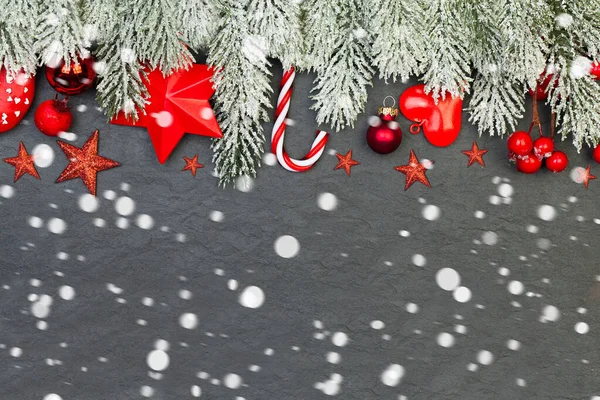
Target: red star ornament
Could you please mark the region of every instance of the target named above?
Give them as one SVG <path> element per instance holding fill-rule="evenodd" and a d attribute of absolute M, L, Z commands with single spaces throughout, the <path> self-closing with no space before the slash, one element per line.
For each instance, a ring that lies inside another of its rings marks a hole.
<path fill-rule="evenodd" d="M 578 176 L 576 179 L 577 182 L 582 183 L 583 183 L 586 189 L 588 189 L 589 183 L 589 181 L 597 178 L 597 177 L 591 174 L 591 167 L 589 164 L 586 169 L 582 168 L 577 168 Z"/>
<path fill-rule="evenodd" d="M 211 80 L 213 73 L 209 66 L 200 64 L 194 64 L 187 70 L 181 69 L 166 77 L 157 68 L 147 75 L 146 87 L 149 93 L 148 102 L 143 113 L 139 113 L 140 117 L 136 122 L 121 112 L 110 121 L 114 124 L 142 127 L 147 128 L 159 162 L 163 164 L 175 148 L 185 133 L 216 138 L 222 138 L 222 133 L 209 102 L 214 90 Z"/>
<path fill-rule="evenodd" d="M 78 178 L 82 180 L 92 195 L 96 196 L 97 178 L 97 173 L 104 170 L 120 166 L 118 162 L 112 160 L 98 155 L 98 144 L 99 134 L 97 129 L 88 139 L 83 146 L 79 148 L 63 141 L 56 141 L 59 145 L 69 160 L 69 164 L 57 179 L 56 183 Z"/>
<path fill-rule="evenodd" d="M 183 157 L 186 164 L 182 170 L 183 171 L 189 170 L 194 177 L 196 176 L 196 172 L 198 168 L 202 168 L 205 166 L 202 164 L 198 163 L 198 154 L 196 154 L 193 158 Z"/>
<path fill-rule="evenodd" d="M 420 163 L 413 150 L 410 150 L 409 162 L 407 165 L 397 166 L 394 168 L 398 171 L 406 175 L 406 181 L 404 189 L 406 191 L 414 183 L 418 181 L 427 186 L 431 188 L 431 184 L 425 174 L 427 170 L 425 166 Z"/>
<path fill-rule="evenodd" d="M 484 155 L 489 151 L 486 149 L 480 150 L 477 144 L 474 140 L 471 150 L 463 150 L 462 153 L 467 156 L 469 157 L 468 163 L 467 167 L 469 167 L 476 162 L 485 167 L 485 163 L 483 159 L 483 155 Z"/>
<path fill-rule="evenodd" d="M 351 167 L 355 166 L 360 164 L 360 163 L 352 159 L 352 149 L 350 149 L 345 155 L 339 154 L 341 153 L 336 153 L 336 157 L 337 157 L 339 162 L 338 163 L 334 169 L 335 170 L 340 169 L 344 169 L 348 176 L 350 176 L 351 171 Z"/>
<path fill-rule="evenodd" d="M 15 167 L 14 182 L 16 182 L 26 173 L 33 176 L 38 179 L 40 179 L 39 175 L 33 161 L 33 156 L 28 153 L 22 141 L 19 145 L 18 155 L 16 157 L 6 158 L 3 160 L 7 163 Z"/>

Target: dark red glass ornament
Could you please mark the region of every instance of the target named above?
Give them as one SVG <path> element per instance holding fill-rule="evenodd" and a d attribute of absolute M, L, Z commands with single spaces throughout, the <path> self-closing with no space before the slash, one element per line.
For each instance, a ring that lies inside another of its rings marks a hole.
<path fill-rule="evenodd" d="M 95 60 L 90 56 L 83 59 L 79 58 L 69 64 L 65 64 L 63 60 L 56 68 L 46 66 L 46 77 L 50 85 L 58 92 L 65 95 L 70 96 L 81 94 L 92 86 L 97 75 L 93 67 Z"/>
<path fill-rule="evenodd" d="M 399 125 L 395 120 L 398 114 L 398 108 L 384 106 L 379 109 L 379 117 L 371 117 L 369 123 L 370 125 L 367 131 L 366 139 L 369 146 L 372 150 L 380 154 L 387 154 L 396 150 L 399 146 L 402 140 L 402 133 Z"/>

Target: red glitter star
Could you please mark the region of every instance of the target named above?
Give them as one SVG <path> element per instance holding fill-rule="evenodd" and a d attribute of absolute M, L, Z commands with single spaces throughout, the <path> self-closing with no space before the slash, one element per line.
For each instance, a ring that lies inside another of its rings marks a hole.
<path fill-rule="evenodd" d="M 195 178 L 196 174 L 196 170 L 199 168 L 203 168 L 205 166 L 202 164 L 198 163 L 198 154 L 196 154 L 192 159 L 188 158 L 184 156 L 183 158 L 184 158 L 186 164 L 182 170 L 183 171 L 189 170 Z"/>
<path fill-rule="evenodd" d="M 586 169 L 580 168 L 577 169 L 578 175 L 576 181 L 580 183 L 583 183 L 586 188 L 587 189 L 588 189 L 589 181 L 597 178 L 597 177 L 591 174 L 591 167 L 589 164 Z"/>
<path fill-rule="evenodd" d="M 425 174 L 428 169 L 420 163 L 413 150 L 410 150 L 410 154 L 409 161 L 407 165 L 397 166 L 394 168 L 398 171 L 406 175 L 406 181 L 404 189 L 405 191 L 414 183 L 418 181 L 427 186 L 431 188 L 431 184 Z"/>
<path fill-rule="evenodd" d="M 40 178 L 33 161 L 33 156 L 28 153 L 22 141 L 19 145 L 18 155 L 16 157 L 6 158 L 3 160 L 7 163 L 15 167 L 14 182 L 16 182 L 26 173 L 33 176 L 38 179 Z"/>
<path fill-rule="evenodd" d="M 485 167 L 485 163 L 483 159 L 483 155 L 487 153 L 489 151 L 486 149 L 480 150 L 477 144 L 474 140 L 471 150 L 463 150 L 462 153 L 469 157 L 468 163 L 467 167 L 469 167 L 476 162 Z"/>
<path fill-rule="evenodd" d="M 348 176 L 350 176 L 351 171 L 351 167 L 361 164 L 358 162 L 352 159 L 352 149 L 351 149 L 344 155 L 339 154 L 341 153 L 336 153 L 336 157 L 337 157 L 339 161 L 334 170 L 340 169 L 344 169 Z"/>
<path fill-rule="evenodd" d="M 98 145 L 99 133 L 96 129 L 81 148 L 76 147 L 66 142 L 58 141 L 57 142 L 69 160 L 69 164 L 57 179 L 57 183 L 73 179 L 80 178 L 84 183 L 92 195 L 96 195 L 97 177 L 97 173 L 104 170 L 120 166 L 118 162 L 112 160 L 98 155 Z"/>

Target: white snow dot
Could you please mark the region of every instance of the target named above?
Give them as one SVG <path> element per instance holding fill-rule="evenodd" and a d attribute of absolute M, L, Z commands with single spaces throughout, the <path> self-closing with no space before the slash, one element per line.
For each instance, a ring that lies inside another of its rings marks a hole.
<path fill-rule="evenodd" d="M 501 204 L 502 201 L 500 197 L 496 195 L 491 195 L 489 198 L 489 202 L 494 205 L 497 205 Z"/>
<path fill-rule="evenodd" d="M 545 238 L 540 238 L 536 240 L 536 242 L 537 246 L 542 250 L 546 251 L 550 249 L 552 245 L 550 240 Z"/>
<path fill-rule="evenodd" d="M 300 249 L 300 245 L 298 241 L 295 237 L 288 235 L 285 235 L 278 237 L 274 244 L 274 248 L 276 253 L 281 257 L 286 258 L 291 258 L 295 257 L 298 253 Z"/>
<path fill-rule="evenodd" d="M 474 372 L 478 370 L 479 368 L 479 366 L 478 365 L 473 363 L 469 363 L 467 367 L 467 368 L 470 372 Z"/>
<path fill-rule="evenodd" d="M 438 335 L 436 340 L 438 345 L 443 347 L 448 348 L 453 346 L 455 342 L 455 338 L 452 334 L 444 332 L 443 332 Z"/>
<path fill-rule="evenodd" d="M 483 233 L 482 238 L 483 243 L 487 245 L 496 245 L 498 242 L 498 235 L 494 232 L 490 231 L 486 231 L 488 232 Z"/>
<path fill-rule="evenodd" d="M 211 120 L 214 116 L 213 110 L 209 107 L 202 107 L 200 110 L 200 115 L 202 119 L 207 120 Z"/>
<path fill-rule="evenodd" d="M 368 118 L 368 122 L 369 126 L 376 127 L 382 124 L 382 121 L 380 117 L 376 116 L 371 116 Z"/>
<path fill-rule="evenodd" d="M 64 233 L 67 227 L 65 221 L 59 218 L 52 218 L 48 221 L 47 226 L 49 231 L 55 234 L 60 234 Z"/>
<path fill-rule="evenodd" d="M 190 391 L 193 397 L 200 397 L 202 392 L 200 387 L 196 385 L 193 385 Z"/>
<path fill-rule="evenodd" d="M 118 199 L 115 204 L 115 208 L 118 214 L 122 215 L 123 216 L 128 216 L 130 215 L 134 212 L 135 208 L 135 204 L 134 202 L 131 198 L 124 196 Z"/>
<path fill-rule="evenodd" d="M 10 354 L 11 356 L 16 358 L 21 357 L 21 356 L 23 352 L 21 348 L 17 347 L 12 347 L 10 350 Z"/>
<path fill-rule="evenodd" d="M 237 389 L 241 387 L 242 385 L 242 378 L 238 374 L 230 373 L 224 377 L 223 382 L 226 387 L 232 389 Z"/>
<path fill-rule="evenodd" d="M 443 268 L 438 271 L 436 275 L 436 281 L 439 287 L 447 291 L 452 291 L 459 286 L 461 281 L 460 276 L 457 271 L 451 268 Z"/>
<path fill-rule="evenodd" d="M 208 218 L 214 222 L 221 222 L 224 220 L 224 216 L 223 212 L 214 210 L 215 211 L 211 211 Z"/>
<path fill-rule="evenodd" d="M 341 356 L 339 353 L 335 352 L 328 352 L 326 358 L 329 363 L 334 364 L 339 364 L 339 363 L 341 360 Z"/>
<path fill-rule="evenodd" d="M 466 287 L 462 286 L 456 289 L 453 294 L 454 299 L 460 303 L 464 303 L 468 302 L 472 298 L 472 294 L 470 289 Z"/>
<path fill-rule="evenodd" d="M 127 229 L 129 226 L 129 221 L 128 219 L 123 217 L 119 217 L 116 222 L 116 226 L 121 229 Z"/>
<path fill-rule="evenodd" d="M 542 311 L 543 318 L 545 321 L 549 321 L 553 322 L 558 320 L 560 317 L 560 310 L 556 307 L 552 305 L 546 305 Z"/>
<path fill-rule="evenodd" d="M 422 267 L 426 265 L 426 259 L 423 255 L 419 254 L 416 254 L 412 256 L 412 263 L 419 267 Z"/>
<path fill-rule="evenodd" d="M 231 291 L 237 290 L 238 286 L 238 282 L 236 280 L 232 279 L 230 279 L 227 284 L 229 290 L 233 290 Z"/>
<path fill-rule="evenodd" d="M 399 235 L 403 237 L 408 237 L 410 236 L 410 232 L 406 230 L 401 230 L 400 232 L 399 230 Z"/>
<path fill-rule="evenodd" d="M 574 19 L 572 15 L 566 13 L 562 13 L 556 16 L 556 24 L 557 26 L 562 28 L 566 28 L 570 27 L 573 23 Z"/>
<path fill-rule="evenodd" d="M 521 378 L 517 378 L 516 380 L 516 384 L 520 387 L 526 387 L 527 385 L 526 381 L 525 380 Z"/>
<path fill-rule="evenodd" d="M 121 51 L 121 58 L 122 62 L 127 63 L 132 63 L 135 61 L 136 57 L 135 52 L 130 48 L 123 48 Z"/>
<path fill-rule="evenodd" d="M 28 219 L 29 226 L 36 228 L 41 228 L 43 225 L 43 221 L 41 218 L 34 216 L 33 216 Z"/>
<path fill-rule="evenodd" d="M 87 110 L 87 106 L 85 104 L 81 104 L 79 105 L 78 105 L 76 109 L 77 109 L 78 112 L 85 112 Z"/>
<path fill-rule="evenodd" d="M 161 350 L 153 350 L 148 354 L 147 359 L 147 363 L 150 368 L 156 371 L 163 371 L 169 366 L 170 360 L 168 355 L 165 351 Z"/>
<path fill-rule="evenodd" d="M 75 291 L 73 287 L 66 285 L 59 287 L 59 295 L 62 299 L 67 300 L 72 300 L 75 296 Z"/>
<path fill-rule="evenodd" d="M 498 273 L 503 276 L 508 276 L 510 275 L 510 271 L 509 269 L 505 267 L 502 267 L 498 269 Z"/>
<path fill-rule="evenodd" d="M 193 329 L 197 327 L 198 323 L 198 319 L 196 314 L 190 313 L 185 313 L 180 316 L 179 321 L 180 324 L 183 328 L 188 329 Z"/>
<path fill-rule="evenodd" d="M 62 397 L 57 394 L 52 393 L 44 396 L 43 400 L 63 400 Z"/>
<path fill-rule="evenodd" d="M 590 329 L 588 324 L 584 322 L 579 322 L 577 323 L 576 323 L 574 328 L 577 333 L 582 334 L 586 334 L 589 332 L 589 328 Z"/>
<path fill-rule="evenodd" d="M 348 336 L 346 333 L 342 332 L 336 332 L 332 335 L 332 339 L 331 339 L 333 344 L 338 347 L 342 347 L 346 346 L 349 340 Z"/>
<path fill-rule="evenodd" d="M 440 208 L 434 205 L 426 205 L 422 210 L 422 216 L 426 219 L 431 221 L 439 219 L 441 212 Z"/>
<path fill-rule="evenodd" d="M 75 133 L 62 131 L 58 134 L 59 139 L 60 138 L 69 141 L 74 141 L 77 139 L 77 135 Z"/>
<path fill-rule="evenodd" d="M 91 194 L 87 193 L 80 196 L 78 202 L 80 208 L 84 211 L 90 213 L 94 212 L 98 209 L 99 205 L 99 202 L 96 196 L 95 196 Z"/>
<path fill-rule="evenodd" d="M 164 128 L 171 126 L 173 123 L 174 119 L 173 115 L 169 112 L 164 110 L 157 113 L 153 113 L 150 115 L 154 118 L 157 125 Z"/>
<path fill-rule="evenodd" d="M 479 211 L 475 211 L 474 215 L 477 219 L 481 219 L 485 218 L 485 212 L 478 210 Z"/>
<path fill-rule="evenodd" d="M 254 186 L 254 181 L 252 177 L 244 175 L 242 175 L 237 178 L 235 182 L 235 187 L 238 191 L 243 192 L 250 192 L 253 190 Z"/>
<path fill-rule="evenodd" d="M 503 183 L 498 186 L 498 193 L 503 197 L 507 198 L 512 196 L 514 192 L 514 188 L 510 184 L 506 183 Z"/>
<path fill-rule="evenodd" d="M 36 326 L 39 330 L 47 330 L 48 326 L 48 323 L 45 321 L 37 321 Z"/>
<path fill-rule="evenodd" d="M 253 309 L 258 308 L 262 306 L 265 300 L 265 296 L 263 290 L 256 286 L 250 286 L 245 288 L 242 292 L 239 297 L 239 302 L 242 306 Z"/>
<path fill-rule="evenodd" d="M 455 332 L 459 333 L 460 334 L 466 334 L 467 332 L 467 327 L 459 324 L 455 326 Z"/>
<path fill-rule="evenodd" d="M 139 228 L 147 230 L 152 228 L 154 226 L 154 222 L 153 218 L 149 215 L 145 214 L 139 214 L 136 220 L 136 223 Z"/>
<path fill-rule="evenodd" d="M 375 329 L 376 330 L 380 330 L 384 328 L 385 326 L 384 322 L 383 322 L 379 320 L 375 320 L 370 323 L 371 328 Z"/>
<path fill-rule="evenodd" d="M 419 312 L 419 307 L 417 304 L 413 303 L 407 303 L 406 306 L 406 311 L 412 314 L 415 314 Z"/>
<path fill-rule="evenodd" d="M 506 346 L 511 350 L 516 351 L 520 350 L 521 346 L 521 343 L 518 341 L 514 339 L 511 339 L 507 341 Z"/>
<path fill-rule="evenodd" d="M 155 391 L 152 387 L 145 385 L 140 388 L 140 394 L 144 397 L 149 398 L 155 395 Z"/>
<path fill-rule="evenodd" d="M 511 294 L 516 295 L 521 295 L 524 291 L 524 284 L 519 281 L 510 281 L 508 285 L 508 290 Z"/>
<path fill-rule="evenodd" d="M 96 218 L 93 220 L 93 224 L 97 227 L 105 227 L 106 225 L 106 221 L 104 219 L 100 218 Z"/>
<path fill-rule="evenodd" d="M 192 298 L 192 292 L 186 289 L 183 289 L 179 291 L 179 297 L 185 300 L 188 300 Z"/>
<path fill-rule="evenodd" d="M 527 228 L 527 231 L 530 233 L 535 234 L 539 232 L 539 228 L 538 227 L 533 225 L 529 225 Z"/>
<path fill-rule="evenodd" d="M 388 386 L 393 387 L 397 386 L 400 382 L 405 373 L 405 368 L 398 364 L 391 364 L 382 372 L 381 376 L 381 380 L 384 385 Z"/>
<path fill-rule="evenodd" d="M 492 353 L 486 350 L 483 350 L 479 352 L 477 356 L 477 360 L 480 364 L 485 365 L 489 365 L 493 363 L 494 357 Z"/>
<path fill-rule="evenodd" d="M 0 196 L 4 198 L 10 198 L 14 196 L 15 191 L 13 187 L 8 185 L 3 185 L 1 186 L 0 187 Z"/>
<path fill-rule="evenodd" d="M 547 205 L 543 205 L 538 208 L 537 213 L 539 218 L 545 221 L 551 221 L 555 219 L 556 215 L 556 210 L 553 206 Z"/>
<path fill-rule="evenodd" d="M 114 200 L 116 197 L 116 192 L 112 190 L 105 190 L 103 194 L 104 198 L 105 198 L 108 200 Z"/>
<path fill-rule="evenodd" d="M 277 162 L 277 158 L 275 154 L 268 152 L 263 155 L 263 162 L 265 165 L 272 166 L 276 165 L 278 161 Z"/>
<path fill-rule="evenodd" d="M 318 202 L 318 207 L 326 211 L 332 211 L 336 209 L 338 204 L 338 200 L 336 196 L 334 194 L 330 193 L 321 193 L 318 197 L 317 204 Z"/>
<path fill-rule="evenodd" d="M 49 146 L 45 144 L 38 144 L 33 148 L 32 152 L 33 158 L 35 165 L 41 168 L 47 168 L 53 163 L 55 155 L 54 154 L 54 150 Z"/>
<path fill-rule="evenodd" d="M 169 342 L 163 339 L 159 339 L 155 341 L 154 346 L 155 349 L 158 350 L 165 352 L 169 350 L 170 349 L 170 345 Z"/>

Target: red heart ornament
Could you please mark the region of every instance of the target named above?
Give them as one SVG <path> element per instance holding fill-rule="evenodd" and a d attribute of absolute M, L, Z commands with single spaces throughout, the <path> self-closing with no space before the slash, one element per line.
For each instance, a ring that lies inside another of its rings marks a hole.
<path fill-rule="evenodd" d="M 422 129 L 427 140 L 432 144 L 439 147 L 444 147 L 448 146 L 454 142 L 458 136 L 461 127 L 462 105 L 462 99 L 459 97 L 452 97 L 449 93 L 445 99 L 439 99 L 436 105 L 432 96 L 425 93 L 424 84 L 419 84 L 411 87 L 404 91 L 400 97 L 399 103 L 402 114 L 408 119 L 415 122 L 410 129 L 411 133 L 416 134 Z"/>

